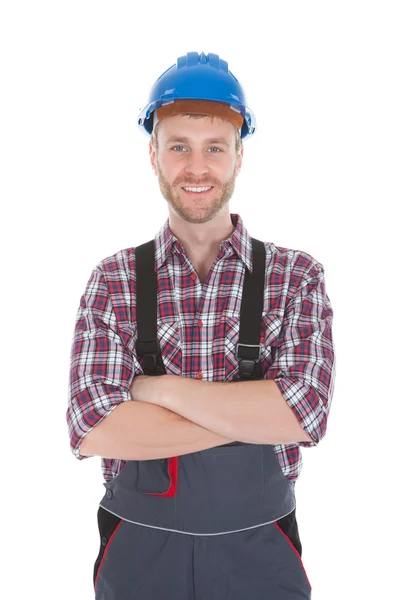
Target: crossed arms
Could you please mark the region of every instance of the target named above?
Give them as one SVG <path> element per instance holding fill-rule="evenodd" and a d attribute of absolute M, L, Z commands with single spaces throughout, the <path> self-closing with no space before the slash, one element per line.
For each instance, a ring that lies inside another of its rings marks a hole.
<path fill-rule="evenodd" d="M 108 458 L 114 458 L 142 460 L 174 456 L 197 451 L 234 441 L 270 444 L 290 443 L 313 440 L 303 429 L 273 380 L 261 380 L 244 382 L 210 382 L 170 375 L 153 377 L 141 375 L 134 378 L 130 391 L 133 402 L 124 402 L 118 406 L 83 438 L 80 449 L 81 455 L 98 455 Z"/>

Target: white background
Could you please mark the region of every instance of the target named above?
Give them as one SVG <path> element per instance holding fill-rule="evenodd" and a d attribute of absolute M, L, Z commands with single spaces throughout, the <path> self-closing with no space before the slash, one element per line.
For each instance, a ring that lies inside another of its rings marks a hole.
<path fill-rule="evenodd" d="M 167 206 L 150 166 L 147 140 L 135 123 L 156 78 L 187 51 L 219 53 L 242 84 L 257 119 L 258 132 L 244 144 L 244 163 L 229 207 L 240 214 L 253 237 L 310 253 L 324 265 L 327 291 L 333 305 L 337 371 L 334 399 L 326 436 L 316 448 L 303 449 L 304 467 L 297 486 L 298 516 L 304 563 L 313 586 L 313 600 L 398 597 L 398 475 L 399 331 L 398 284 L 399 124 L 399 21 L 396 2 L 342 1 L 218 2 L 214 1 L 161 3 L 91 0 L 19 2 L 3 1 L 0 12 L 0 94 L 2 294 L 2 464 L 1 483 L 3 570 L 0 593 L 3 598 L 93 599 L 92 573 L 99 546 L 96 514 L 104 490 L 99 457 L 77 462 L 69 448 L 66 419 L 69 357 L 78 303 L 94 266 L 105 257 L 153 238 L 167 218 Z"/>

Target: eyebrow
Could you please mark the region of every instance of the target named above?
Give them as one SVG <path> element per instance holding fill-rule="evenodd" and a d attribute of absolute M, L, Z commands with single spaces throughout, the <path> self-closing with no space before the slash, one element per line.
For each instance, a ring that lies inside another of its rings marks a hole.
<path fill-rule="evenodd" d="M 229 146 L 229 142 L 223 137 L 216 138 L 214 137 L 212 138 L 208 138 L 204 140 L 205 143 L 210 144 L 215 144 L 213 143 L 222 144 L 228 146 Z M 186 137 L 178 136 L 170 136 L 166 141 L 165 143 L 168 144 L 172 142 L 178 142 L 189 143 L 190 139 Z"/>

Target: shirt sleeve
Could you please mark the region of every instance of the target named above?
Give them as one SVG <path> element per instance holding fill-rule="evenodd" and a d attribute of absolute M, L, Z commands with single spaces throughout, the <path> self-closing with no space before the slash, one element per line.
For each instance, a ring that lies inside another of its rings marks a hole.
<path fill-rule="evenodd" d="M 140 370 L 136 357 L 132 351 L 133 343 L 126 337 L 132 334 L 119 330 L 116 316 L 104 276 L 100 268 L 96 267 L 92 272 L 84 293 L 81 298 L 76 320 L 70 358 L 67 419 L 71 450 L 76 458 L 81 460 L 90 456 L 80 455 L 80 445 L 84 436 L 122 402 L 132 400 L 129 390 L 137 366 Z"/>
<path fill-rule="evenodd" d="M 317 262 L 306 276 L 286 307 L 280 336 L 281 343 L 277 350 L 274 362 L 268 373 L 268 379 L 274 379 L 279 389 L 296 416 L 302 427 L 311 437 L 313 441 L 299 441 L 298 445 L 307 447 L 317 445 L 326 432 L 328 414 L 330 409 L 333 394 L 336 368 L 335 351 L 332 330 L 333 309 L 326 291 L 323 266 Z"/>

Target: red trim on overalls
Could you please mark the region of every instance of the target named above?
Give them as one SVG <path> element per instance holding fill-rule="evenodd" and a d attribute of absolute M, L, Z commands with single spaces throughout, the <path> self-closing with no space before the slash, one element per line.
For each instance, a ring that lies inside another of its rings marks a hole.
<path fill-rule="evenodd" d="M 104 551 L 104 553 L 98 569 L 97 572 L 94 587 L 96 590 L 96 587 L 98 579 L 103 563 L 105 559 L 112 540 L 121 525 L 123 521 L 122 518 L 120 522 L 117 526 L 110 537 Z"/>
<path fill-rule="evenodd" d="M 306 572 L 300 555 L 295 547 L 292 543 L 288 536 L 285 533 L 279 526 L 275 521 L 274 524 L 279 531 L 286 539 L 289 544 L 296 555 L 300 563 L 305 575 L 307 579 L 308 584 L 310 587 L 311 590 L 312 588 Z"/>
<path fill-rule="evenodd" d="M 176 493 L 178 478 L 178 457 L 172 457 L 168 459 L 168 473 L 170 477 L 170 485 L 168 489 L 165 493 L 149 493 L 148 495 L 160 496 L 165 497 L 173 497 Z"/>

